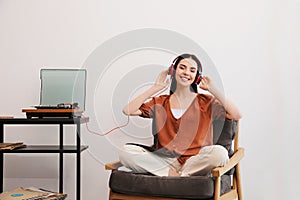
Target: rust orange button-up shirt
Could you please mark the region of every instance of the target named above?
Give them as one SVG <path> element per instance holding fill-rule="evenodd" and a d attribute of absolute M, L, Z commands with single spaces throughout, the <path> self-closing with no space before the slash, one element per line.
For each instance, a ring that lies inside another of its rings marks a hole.
<path fill-rule="evenodd" d="M 141 113 L 142 111 L 141 117 L 149 118 L 153 118 L 153 135 L 157 134 L 157 139 L 154 145 L 155 149 L 166 148 L 169 152 L 174 152 L 181 155 L 177 160 L 182 164 L 190 157 L 199 153 L 201 147 L 211 145 L 213 144 L 213 128 L 212 124 L 213 120 L 224 118 L 226 113 L 224 108 L 216 98 L 210 95 L 204 94 L 198 94 L 191 104 L 180 118 L 176 119 L 171 112 L 170 101 L 170 95 L 162 95 L 158 97 L 153 97 L 150 101 L 145 103 L 140 108 Z"/>

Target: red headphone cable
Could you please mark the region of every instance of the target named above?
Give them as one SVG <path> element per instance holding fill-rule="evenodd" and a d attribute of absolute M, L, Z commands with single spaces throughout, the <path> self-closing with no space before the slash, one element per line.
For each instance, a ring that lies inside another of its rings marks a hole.
<path fill-rule="evenodd" d="M 91 133 L 99 136 L 103 136 L 107 135 L 112 132 L 118 129 L 125 127 L 129 124 L 130 118 L 131 117 L 127 116 L 127 121 L 124 125 L 118 126 L 108 131 L 101 134 L 95 131 L 89 129 L 88 122 L 87 118 L 82 114 L 81 115 L 85 122 L 87 130 Z"/>
<path fill-rule="evenodd" d="M 130 116 L 128 114 L 127 118 L 127 122 L 124 125 L 118 126 L 106 132 L 102 133 L 102 134 L 95 131 L 89 129 L 88 122 L 87 118 L 82 114 L 81 115 L 81 116 L 84 120 L 86 127 L 88 131 L 89 132 L 96 135 L 100 136 L 104 136 L 107 135 L 112 132 L 118 129 L 120 129 L 127 126 L 129 124 L 130 120 Z M 153 96 L 150 98 L 154 98 L 152 97 L 157 96 L 159 95 L 168 89 L 168 87 L 165 87 L 164 89 Z"/>

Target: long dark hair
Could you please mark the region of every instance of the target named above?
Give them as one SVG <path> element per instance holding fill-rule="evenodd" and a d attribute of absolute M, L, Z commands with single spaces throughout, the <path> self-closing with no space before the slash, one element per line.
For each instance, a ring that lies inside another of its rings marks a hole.
<path fill-rule="evenodd" d="M 174 66 L 173 74 L 171 74 L 171 79 L 170 94 L 173 94 L 175 91 L 177 86 L 177 82 L 175 76 L 175 72 L 180 61 L 186 58 L 190 58 L 194 60 L 197 64 L 198 67 L 197 68 L 196 77 L 198 77 L 202 71 L 202 66 L 200 61 L 195 55 L 191 54 L 189 54 L 185 53 L 178 56 L 173 62 L 173 68 Z M 194 80 L 194 82 L 191 84 L 190 89 L 191 91 L 197 93 L 198 93 L 197 85 Z"/>

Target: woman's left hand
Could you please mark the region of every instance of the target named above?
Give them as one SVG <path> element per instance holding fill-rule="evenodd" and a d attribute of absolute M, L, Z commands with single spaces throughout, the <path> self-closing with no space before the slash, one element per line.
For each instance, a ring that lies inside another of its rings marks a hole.
<path fill-rule="evenodd" d="M 203 76 L 201 82 L 200 81 L 200 85 L 199 87 L 204 90 L 209 91 L 210 91 L 211 88 L 213 84 L 213 81 L 207 76 Z"/>
<path fill-rule="evenodd" d="M 216 86 L 212 79 L 207 76 L 203 76 L 203 77 L 200 83 L 200 88 L 209 92 L 218 99 L 225 108 L 226 112 L 226 117 L 230 119 L 234 119 L 237 120 L 241 118 L 242 116 L 241 112 L 239 110 L 235 105 L 234 103 L 227 99 L 224 95 Z"/>

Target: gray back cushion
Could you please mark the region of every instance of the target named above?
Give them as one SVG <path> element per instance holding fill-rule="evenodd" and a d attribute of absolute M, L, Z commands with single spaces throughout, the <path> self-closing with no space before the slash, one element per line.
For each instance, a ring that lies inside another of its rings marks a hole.
<path fill-rule="evenodd" d="M 218 120 L 214 121 L 213 126 L 214 131 L 213 142 L 215 144 L 221 145 L 225 147 L 227 149 L 229 157 L 231 157 L 233 154 L 232 143 L 234 139 L 238 129 L 238 121 L 236 120 L 225 119 L 225 121 L 221 120 Z"/>

